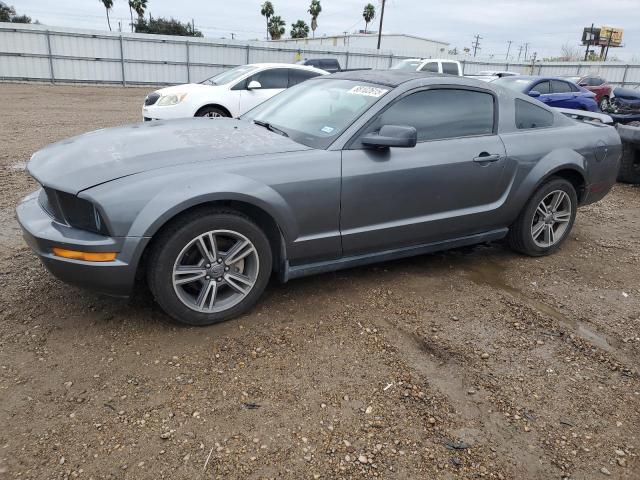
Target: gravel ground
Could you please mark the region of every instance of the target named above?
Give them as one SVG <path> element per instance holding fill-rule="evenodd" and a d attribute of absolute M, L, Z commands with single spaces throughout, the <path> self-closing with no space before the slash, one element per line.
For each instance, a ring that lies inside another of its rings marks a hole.
<path fill-rule="evenodd" d="M 185 328 L 172 323 L 152 302 L 143 288 L 131 301 L 112 299 L 64 285 L 51 277 L 22 241 L 12 213 L 18 199 L 36 187 L 23 168 L 31 153 L 53 141 L 89 130 L 137 121 L 144 89 L 98 87 L 0 84 L 0 288 L 0 478 L 81 478 L 182 479 L 219 478 L 355 478 L 640 479 L 640 189 L 619 184 L 602 203 L 582 209 L 571 237 L 559 253 L 542 259 L 523 258 L 497 243 L 292 281 L 284 286 L 273 282 L 253 312 L 237 320 L 206 328 Z"/>

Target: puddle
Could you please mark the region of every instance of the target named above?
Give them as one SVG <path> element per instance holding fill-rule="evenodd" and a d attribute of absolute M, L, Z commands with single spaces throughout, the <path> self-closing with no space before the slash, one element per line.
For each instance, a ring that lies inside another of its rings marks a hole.
<path fill-rule="evenodd" d="M 588 341 L 594 345 L 610 353 L 614 350 L 604 336 L 593 331 L 581 322 L 565 315 L 554 308 L 542 302 L 532 298 L 526 295 L 519 289 L 507 284 L 504 278 L 505 268 L 499 264 L 495 263 L 482 263 L 484 264 L 474 266 L 468 271 L 469 277 L 474 283 L 481 285 L 487 285 L 507 293 L 511 296 L 523 302 L 542 313 L 547 315 L 552 318 L 564 328 L 571 331 L 575 334 Z"/>

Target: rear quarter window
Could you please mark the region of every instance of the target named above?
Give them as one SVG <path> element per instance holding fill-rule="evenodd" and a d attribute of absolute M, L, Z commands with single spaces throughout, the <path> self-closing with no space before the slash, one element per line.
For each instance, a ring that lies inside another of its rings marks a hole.
<path fill-rule="evenodd" d="M 519 129 L 526 129 L 543 128 L 552 126 L 554 117 L 552 113 L 543 108 L 526 101 L 519 99 L 515 99 L 515 117 L 516 127 Z"/>

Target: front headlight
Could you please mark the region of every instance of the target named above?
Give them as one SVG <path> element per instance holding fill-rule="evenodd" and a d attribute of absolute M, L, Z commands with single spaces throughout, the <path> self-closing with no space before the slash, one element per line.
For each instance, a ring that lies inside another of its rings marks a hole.
<path fill-rule="evenodd" d="M 178 93 L 174 94 L 170 94 L 162 95 L 155 105 L 159 106 L 170 106 L 178 104 L 182 102 L 186 97 L 188 93 Z"/>

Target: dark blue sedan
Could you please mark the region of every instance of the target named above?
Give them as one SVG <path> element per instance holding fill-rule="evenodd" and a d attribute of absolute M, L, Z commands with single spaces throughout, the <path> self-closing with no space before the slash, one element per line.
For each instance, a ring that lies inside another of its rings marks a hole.
<path fill-rule="evenodd" d="M 565 79 L 557 78 L 530 76 L 511 76 L 498 79 L 492 83 L 503 86 L 515 91 L 521 92 L 537 99 L 549 106 L 554 107 L 583 110 L 595 112 L 599 111 L 598 105 L 595 99 L 595 94 Z"/>

